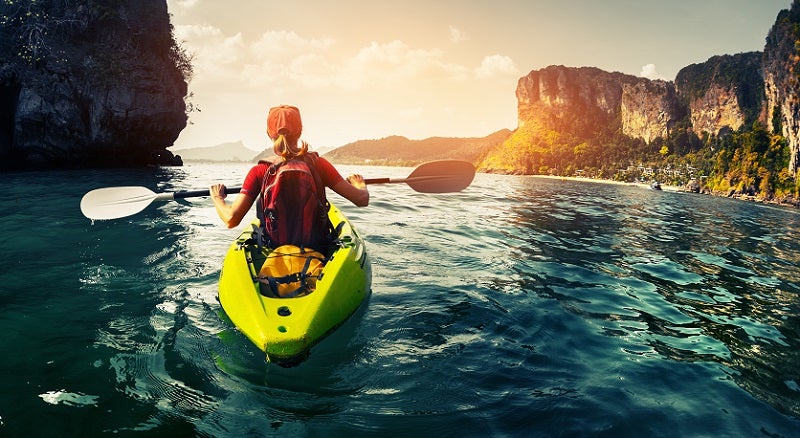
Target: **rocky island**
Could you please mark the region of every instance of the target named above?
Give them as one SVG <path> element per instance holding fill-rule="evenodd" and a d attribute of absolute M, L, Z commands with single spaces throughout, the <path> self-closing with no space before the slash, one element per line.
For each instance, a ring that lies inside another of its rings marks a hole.
<path fill-rule="evenodd" d="M 172 145 L 187 122 L 187 82 L 191 74 L 190 59 L 174 39 L 165 0 L 121 0 L 112 2 L 39 0 L 0 2 L 0 167 L 5 170 L 23 169 L 145 166 L 149 164 L 174 164 L 179 161 L 165 147 Z"/>

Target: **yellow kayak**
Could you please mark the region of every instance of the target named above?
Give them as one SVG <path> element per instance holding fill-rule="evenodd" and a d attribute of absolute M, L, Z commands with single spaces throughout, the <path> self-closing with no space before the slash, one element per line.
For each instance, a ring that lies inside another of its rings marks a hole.
<path fill-rule="evenodd" d="M 255 245 L 253 226 L 247 228 L 231 245 L 225 257 L 219 283 L 219 298 L 222 308 L 236 327 L 259 348 L 265 352 L 268 361 L 288 366 L 301 362 L 308 356 L 310 348 L 343 323 L 366 301 L 371 292 L 371 266 L 363 240 L 345 217 L 335 206 L 331 205 L 329 217 L 338 234 L 338 245 L 324 265 L 313 290 L 306 294 L 283 298 L 270 292 L 259 278 L 261 268 L 272 250 Z"/>

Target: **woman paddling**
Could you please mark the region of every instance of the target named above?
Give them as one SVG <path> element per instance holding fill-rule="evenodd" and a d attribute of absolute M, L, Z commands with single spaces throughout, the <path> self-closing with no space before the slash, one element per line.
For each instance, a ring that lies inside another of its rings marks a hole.
<path fill-rule="evenodd" d="M 302 124 L 299 110 L 292 106 L 283 105 L 269 109 L 267 121 L 267 134 L 274 143 L 273 149 L 276 156 L 268 161 L 261 161 L 248 172 L 238 196 L 231 205 L 226 202 L 225 185 L 217 183 L 210 186 L 210 193 L 218 215 L 229 229 L 239 225 L 256 200 L 260 197 L 259 213 L 262 228 L 266 230 L 265 243 L 272 248 L 286 244 L 305 246 L 324 251 L 325 242 L 329 237 L 329 227 L 323 227 L 315 223 L 317 219 L 307 217 L 314 214 L 327 222 L 327 201 L 325 195 L 325 186 L 360 207 L 368 206 L 369 192 L 362 176 L 354 173 L 345 180 L 329 161 L 308 150 L 308 144 L 300 139 Z M 325 210 L 321 212 L 308 212 L 313 209 L 315 203 Z M 312 176 L 314 183 L 304 183 L 302 177 Z"/>

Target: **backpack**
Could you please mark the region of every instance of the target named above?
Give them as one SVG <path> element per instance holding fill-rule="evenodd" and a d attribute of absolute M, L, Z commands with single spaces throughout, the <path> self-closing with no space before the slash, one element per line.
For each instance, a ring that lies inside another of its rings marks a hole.
<path fill-rule="evenodd" d="M 274 248 L 285 245 L 293 245 L 303 248 L 311 248 L 325 253 L 332 242 L 332 228 L 328 215 L 328 205 L 325 193 L 325 188 L 316 172 L 316 154 L 309 153 L 304 156 L 272 164 L 269 168 L 262 182 L 261 195 L 258 207 L 258 214 L 264 233 L 262 241 L 267 247 Z"/>

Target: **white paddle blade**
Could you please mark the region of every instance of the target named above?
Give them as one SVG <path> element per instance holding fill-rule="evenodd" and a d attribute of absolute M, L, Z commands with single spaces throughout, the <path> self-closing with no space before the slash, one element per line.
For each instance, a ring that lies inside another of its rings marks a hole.
<path fill-rule="evenodd" d="M 113 187 L 96 189 L 89 192 L 84 195 L 80 203 L 80 208 L 82 212 L 87 218 L 95 220 L 105 220 L 119 218 L 129 216 L 138 213 L 148 206 L 158 195 L 145 187 L 129 186 L 123 187 Z"/>

